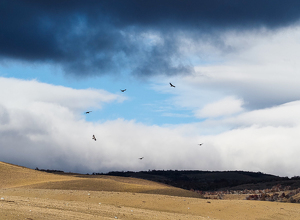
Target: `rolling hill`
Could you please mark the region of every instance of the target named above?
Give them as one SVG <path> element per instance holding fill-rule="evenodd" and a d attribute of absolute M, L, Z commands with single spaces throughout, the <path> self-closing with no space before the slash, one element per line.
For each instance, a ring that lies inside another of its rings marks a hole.
<path fill-rule="evenodd" d="M 175 219 L 179 220 L 196 219 L 234 220 L 243 219 L 247 220 L 258 219 L 263 219 L 267 220 L 276 219 L 297 219 L 300 215 L 299 204 L 258 201 L 251 201 L 243 199 L 219 200 L 196 198 L 201 195 L 191 191 L 182 189 L 164 184 L 138 178 L 103 175 L 85 175 L 65 173 L 56 174 L 44 172 L 2 162 L 0 162 L 0 219 L 12 220 L 17 219 L 56 219 L 60 220 L 65 219 L 123 219 L 130 220 Z"/>

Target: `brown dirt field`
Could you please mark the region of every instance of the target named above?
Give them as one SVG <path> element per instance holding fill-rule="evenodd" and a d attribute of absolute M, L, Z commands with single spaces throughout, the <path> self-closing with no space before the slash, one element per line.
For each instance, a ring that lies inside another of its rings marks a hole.
<path fill-rule="evenodd" d="M 247 220 L 254 219 L 260 220 L 287 219 L 292 220 L 300 219 L 300 204 L 240 200 L 207 200 L 199 198 L 191 198 L 199 196 L 196 193 L 148 181 L 131 178 L 113 177 L 99 177 L 69 176 L 54 174 L 50 174 L 0 162 L 0 220 L 5 219 L 9 220 L 16 219 L 108 219 L 128 219 L 139 220 L 162 219 L 201 219 L 238 220 L 243 219 Z"/>

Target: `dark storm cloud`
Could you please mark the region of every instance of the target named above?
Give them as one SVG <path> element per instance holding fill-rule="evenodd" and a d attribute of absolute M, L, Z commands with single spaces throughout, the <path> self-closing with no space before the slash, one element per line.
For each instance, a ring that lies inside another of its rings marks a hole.
<path fill-rule="evenodd" d="M 300 12 L 300 2 L 295 0 L 282 1 L 278 0 L 250 0 L 246 1 L 240 0 L 225 1 L 221 0 L 209 0 L 205 1 L 195 0 L 141 0 L 77 1 L 68 1 L 54 0 L 50 1 L 28 0 L 0 0 L 0 60 L 11 59 L 23 60 L 30 62 L 48 62 L 60 65 L 64 68 L 65 72 L 81 76 L 102 74 L 119 71 L 126 68 L 136 75 L 171 74 L 187 73 L 192 71 L 192 65 L 182 58 L 179 49 L 178 33 L 193 40 L 200 39 L 202 34 L 210 34 L 229 29 L 250 29 L 264 27 L 271 29 L 293 24 L 299 20 Z M 164 40 L 161 44 L 148 44 L 150 40 L 144 39 L 142 33 L 157 33 Z"/>

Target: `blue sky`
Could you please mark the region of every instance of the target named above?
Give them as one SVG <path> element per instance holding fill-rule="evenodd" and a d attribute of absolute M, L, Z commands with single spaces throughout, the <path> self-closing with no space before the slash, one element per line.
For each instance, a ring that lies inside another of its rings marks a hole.
<path fill-rule="evenodd" d="M 204 1 L 135 1 L 74 1 L 70 2 L 10 1 L 2 0 L 0 4 L 0 153 L 0 160 L 33 168 L 56 169 L 84 173 L 151 169 L 240 170 L 269 173 L 284 176 L 299 176 L 300 130 L 300 85 L 299 65 L 300 47 L 300 3 L 296 1 L 231 1 L 221 2 L 216 0 Z M 96 135 L 97 141 L 92 140 L 92 135 Z M 177 87 L 170 87 L 170 81 Z M 123 94 L 119 89 L 127 89 Z M 83 113 L 92 110 L 90 114 Z"/>
<path fill-rule="evenodd" d="M 127 100 L 120 103 L 111 103 L 100 109 L 88 109 L 85 111 L 92 111 L 94 114 L 89 114 L 86 118 L 87 121 L 98 121 L 113 120 L 119 118 L 124 118 L 128 120 L 135 120 L 149 125 L 154 124 L 160 125 L 167 124 L 172 124 L 185 123 L 199 121 L 199 119 L 194 118 L 191 110 L 183 108 L 174 108 L 168 100 L 172 96 L 166 92 L 161 92 L 153 90 L 153 84 L 156 83 L 149 80 L 137 80 L 133 78 L 128 74 L 119 76 L 99 76 L 84 78 L 76 78 L 64 75 L 61 69 L 53 67 L 50 65 L 28 65 L 16 62 L 12 62 L 8 65 L 4 65 L 0 67 L 1 76 L 9 78 L 15 78 L 27 80 L 36 80 L 40 82 L 59 86 L 63 86 L 78 89 L 102 89 L 115 94 L 121 95 Z M 162 84 L 171 91 L 173 88 L 170 87 L 168 82 L 166 79 Z M 126 93 L 122 93 L 121 89 L 126 89 Z"/>

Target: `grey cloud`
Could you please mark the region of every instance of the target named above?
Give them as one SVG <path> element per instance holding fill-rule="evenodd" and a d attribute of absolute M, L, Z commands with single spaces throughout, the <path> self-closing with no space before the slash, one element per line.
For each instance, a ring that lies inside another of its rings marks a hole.
<path fill-rule="evenodd" d="M 8 111 L 5 107 L 6 106 L 4 106 L 0 104 L 0 124 L 5 125 L 9 123 L 10 121 L 10 117 Z"/>
<path fill-rule="evenodd" d="M 276 0 L 261 1 L 257 0 L 248 1 L 238 0 L 225 1 L 215 0 L 205 1 L 189 0 L 185 1 L 177 0 L 169 0 L 159 1 L 151 0 L 141 1 L 135 0 L 123 1 L 119 0 L 101 1 L 61 1 L 57 0 L 49 1 L 28 0 L 22 1 L 1 0 L 0 5 L 0 60 L 15 59 L 31 62 L 48 62 L 62 66 L 65 72 L 78 76 L 97 75 L 119 72 L 124 68 L 139 76 L 143 76 L 159 74 L 170 74 L 189 73 L 193 71 L 192 65 L 184 60 L 179 50 L 178 33 L 184 32 L 186 37 L 197 40 L 204 34 L 209 34 L 230 29 L 250 29 L 264 27 L 271 29 L 293 24 L 299 20 L 300 13 L 300 2 L 295 0 L 282 1 Z M 143 33 L 152 31 L 159 33 L 165 40 L 163 44 L 155 45 L 149 48 L 138 38 L 130 39 L 121 32 L 129 32 L 134 36 L 138 36 Z"/>

